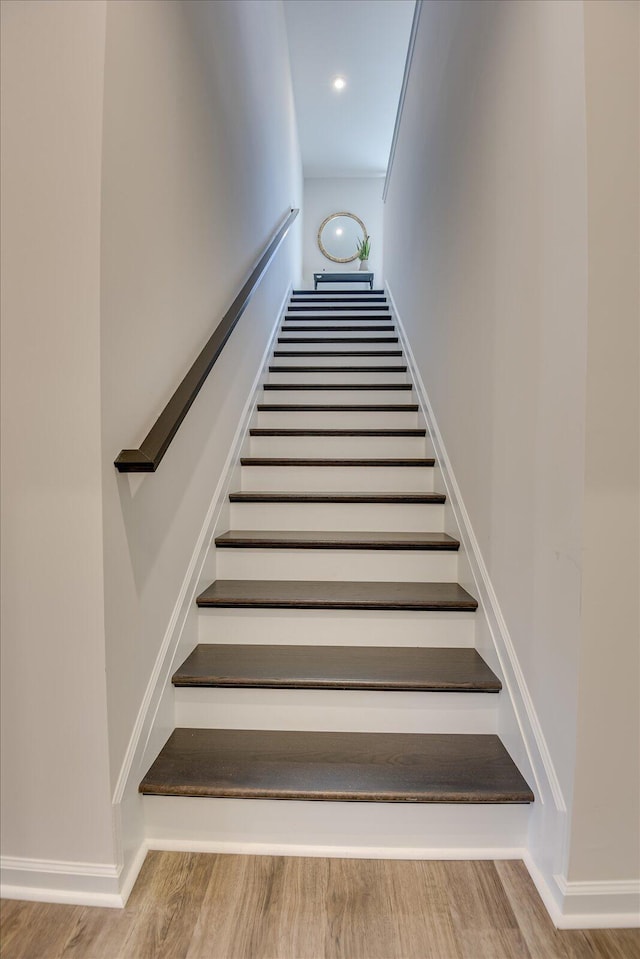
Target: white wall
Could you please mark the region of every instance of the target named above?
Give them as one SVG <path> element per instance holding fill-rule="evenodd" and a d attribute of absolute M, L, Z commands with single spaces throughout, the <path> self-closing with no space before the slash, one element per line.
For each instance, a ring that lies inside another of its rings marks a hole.
<path fill-rule="evenodd" d="M 100 404 L 100 191 L 103 77 L 106 3 L 8 1 L 2 4 L 1 36 L 2 300 L 2 855 L 10 859 L 31 860 L 113 863 L 106 715 L 101 489 Z"/>
<path fill-rule="evenodd" d="M 313 286 L 313 272 L 321 271 L 332 272 L 359 270 L 360 260 L 347 264 L 335 263 L 324 256 L 318 247 L 317 235 L 321 222 L 332 213 L 344 211 L 355 213 L 363 222 L 371 238 L 371 255 L 369 259 L 369 267 L 376 275 L 373 283 L 380 285 L 382 281 L 383 259 L 383 214 L 382 191 L 384 179 L 380 177 L 366 177 L 314 178 L 304 177 L 303 267 L 304 287 Z"/>
<path fill-rule="evenodd" d="M 281 2 L 175 3 L 171 0 L 16 2 L 2 3 L 3 327 L 3 735 L 3 854 L 12 857 L 129 864 L 142 832 L 135 792 L 142 769 L 131 768 L 128 805 L 115 812 L 124 834 L 114 853 L 111 798 L 136 731 L 145 743 L 149 725 L 135 727 L 151 675 L 254 376 L 285 293 L 301 274 L 300 226 L 295 224 L 155 475 L 134 478 L 116 473 L 113 462 L 121 448 L 137 446 L 231 302 L 258 254 L 290 208 L 302 206 L 302 178 Z"/>
<path fill-rule="evenodd" d="M 637 224 L 629 166 L 619 160 L 623 150 L 637 173 L 637 76 L 630 67 L 638 53 L 630 40 L 618 65 L 618 40 L 595 28 L 585 44 L 583 3 L 541 0 L 506 3 L 489 0 L 424 2 L 385 213 L 385 274 L 404 321 L 544 735 L 567 807 L 580 812 L 580 830 L 573 829 L 572 877 L 627 879 L 637 874 L 636 766 L 625 759 L 637 746 L 634 645 L 637 641 L 637 609 L 628 595 L 637 596 L 637 467 L 637 308 L 633 313 L 633 229 L 621 210 Z M 629 36 L 637 38 L 637 5 L 595 3 L 599 18 L 624 17 Z M 596 584 L 604 563 L 608 565 L 607 587 L 621 604 L 612 647 L 607 630 L 612 605 Z M 615 789 L 586 758 L 592 745 L 600 757 L 616 743 L 606 768 L 617 777 Z M 615 210 L 603 223 L 593 214 L 620 175 Z M 608 132 L 604 116 L 616 104 L 611 149 L 603 148 Z M 621 684 L 612 682 L 616 655 L 630 672 Z M 597 402 L 620 376 L 618 385 L 596 418 Z M 609 299 L 612 284 L 624 272 L 625 289 Z M 612 420 L 618 419 L 632 449 L 626 451 Z M 611 679 L 604 699 L 596 679 L 607 672 Z M 598 34 L 607 51 L 599 59 L 592 48 Z M 612 363 L 614 341 L 626 358 Z M 599 635 L 587 638 L 590 615 Z M 596 276 L 593 263 L 607 251 Z M 634 91 L 616 99 L 622 85 Z"/>
<path fill-rule="evenodd" d="M 605 4 L 592 0 L 585 4 L 585 37 L 589 242 L 588 335 L 584 521 L 582 564 L 582 640 L 580 654 L 577 756 L 568 878 L 572 881 L 640 878 L 640 441 L 639 418 L 640 351 L 639 136 L 639 79 L 640 5 L 626 0 Z"/>
<path fill-rule="evenodd" d="M 262 353 L 288 285 L 300 276 L 299 227 L 296 223 L 155 474 L 134 478 L 116 473 L 112 462 L 122 447 L 137 446 L 235 296 L 253 262 L 290 207 L 301 207 L 301 174 L 282 5 L 278 2 L 175 3 L 170 0 L 119 0 L 108 5 L 105 82 L 102 247 L 102 326 L 101 355 L 107 669 L 112 783 L 118 779 L 145 692 Z M 129 785 L 134 791 L 144 770 L 133 767 Z"/>

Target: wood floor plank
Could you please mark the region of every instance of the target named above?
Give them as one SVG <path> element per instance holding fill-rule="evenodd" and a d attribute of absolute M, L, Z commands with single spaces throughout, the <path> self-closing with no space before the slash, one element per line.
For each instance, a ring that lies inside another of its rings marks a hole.
<path fill-rule="evenodd" d="M 174 674 L 172 680 L 175 686 L 227 687 L 366 689 L 473 692 L 497 693 L 501 688 L 500 681 L 474 648 L 411 648 L 250 645 L 222 644 L 199 644 Z"/>
<path fill-rule="evenodd" d="M 79 920 L 83 907 L 75 905 L 66 905 L 18 901 L 8 902 L 3 900 L 0 912 L 2 923 L 0 938 L 0 954 L 3 959 L 61 959 L 66 944 Z"/>
<path fill-rule="evenodd" d="M 531 879 L 523 862 L 515 860 L 496 861 L 496 870 L 507 898 L 532 956 L 536 959 L 573 959 L 567 949 L 569 942 L 560 931 L 555 928 L 535 887 L 532 889 Z"/>
<path fill-rule="evenodd" d="M 462 861 L 448 863 L 446 871 L 448 878 L 447 887 L 455 934 L 462 959 L 539 959 L 530 953 L 508 899 L 505 894 L 493 861 Z"/>
<path fill-rule="evenodd" d="M 633 959 L 640 954 L 640 929 L 555 931 L 522 862 L 482 863 L 344 860 L 167 853 L 149 853 L 125 910 L 118 910 L 3 900 L 0 904 L 1 959 L 132 959 L 131 947 L 157 935 L 163 910 L 173 917 L 166 927 L 175 955 L 194 959 L 420 959 L 464 959 L 473 953 L 473 959 L 510 959 L 522 956 L 522 938 L 532 959 Z M 180 900 L 190 914 L 186 922 L 174 900 L 176 867 L 185 878 Z M 208 860 L 204 872 L 186 866 L 189 858 Z M 198 902 L 197 917 L 190 932 L 188 927 Z"/>
<path fill-rule="evenodd" d="M 436 868 L 437 864 L 425 861 L 390 861 L 381 864 L 380 875 L 386 886 L 387 907 L 395 923 L 394 940 L 397 944 L 397 955 L 430 959 L 459 959 L 460 955 L 453 927 L 453 922 L 441 871 Z"/>
<path fill-rule="evenodd" d="M 234 798 L 385 802 L 529 803 L 534 796 L 497 735 L 370 733 L 228 729 L 176 728 L 140 784 L 140 792 L 149 795 Z"/>
<path fill-rule="evenodd" d="M 191 939 L 187 959 L 269 959 L 281 956 L 298 956 L 302 959 L 314 959 L 322 954 L 322 938 L 318 943 L 314 934 L 315 929 L 322 927 L 317 918 L 322 912 L 316 889 L 307 887 L 309 904 L 318 903 L 315 910 L 307 908 L 308 926 L 306 930 L 299 930 L 300 918 L 291 899 L 294 891 L 290 878 L 291 870 L 283 857 L 260 857 L 218 856 L 206 892 L 200 917 Z M 293 927 L 287 921 L 288 914 L 295 918 Z"/>
<path fill-rule="evenodd" d="M 200 854 L 155 852 L 151 855 L 156 867 L 148 889 L 148 894 L 138 911 L 137 918 L 121 947 L 119 959 L 183 959 L 187 954 L 192 935 L 201 910 L 202 903 L 213 867 L 211 856 Z"/>
<path fill-rule="evenodd" d="M 196 598 L 199 607 L 213 607 L 325 609 L 384 609 L 438 611 L 475 611 L 478 602 L 457 583 L 351 582 L 295 580 L 216 580 Z"/>

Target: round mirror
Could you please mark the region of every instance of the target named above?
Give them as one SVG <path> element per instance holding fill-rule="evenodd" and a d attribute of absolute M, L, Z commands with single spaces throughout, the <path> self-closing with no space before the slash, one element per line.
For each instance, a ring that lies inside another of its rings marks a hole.
<path fill-rule="evenodd" d="M 331 215 L 322 222 L 318 232 L 318 245 L 324 256 L 334 262 L 347 263 L 356 260 L 358 255 L 357 242 L 366 239 L 367 234 L 364 223 L 354 214 L 346 212 L 339 212 Z"/>

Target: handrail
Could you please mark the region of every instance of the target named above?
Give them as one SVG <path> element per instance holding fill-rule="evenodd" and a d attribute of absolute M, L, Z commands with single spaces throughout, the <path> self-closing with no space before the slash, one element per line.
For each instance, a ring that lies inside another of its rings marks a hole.
<path fill-rule="evenodd" d="M 155 472 L 174 436 L 194 401 L 227 341 L 250 301 L 263 276 L 300 210 L 292 208 L 264 250 L 245 283 L 206 344 L 181 382 L 138 449 L 121 450 L 114 464 L 119 472 Z"/>

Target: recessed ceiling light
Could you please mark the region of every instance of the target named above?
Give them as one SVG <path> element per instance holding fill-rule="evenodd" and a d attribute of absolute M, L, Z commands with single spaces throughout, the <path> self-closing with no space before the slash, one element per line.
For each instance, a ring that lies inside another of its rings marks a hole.
<path fill-rule="evenodd" d="M 343 229 L 338 227 L 335 232 L 336 232 L 336 235 L 341 236 L 343 233 Z"/>
<path fill-rule="evenodd" d="M 332 85 L 335 91 L 342 91 L 346 86 L 346 81 L 344 77 L 338 76 L 333 79 Z"/>

